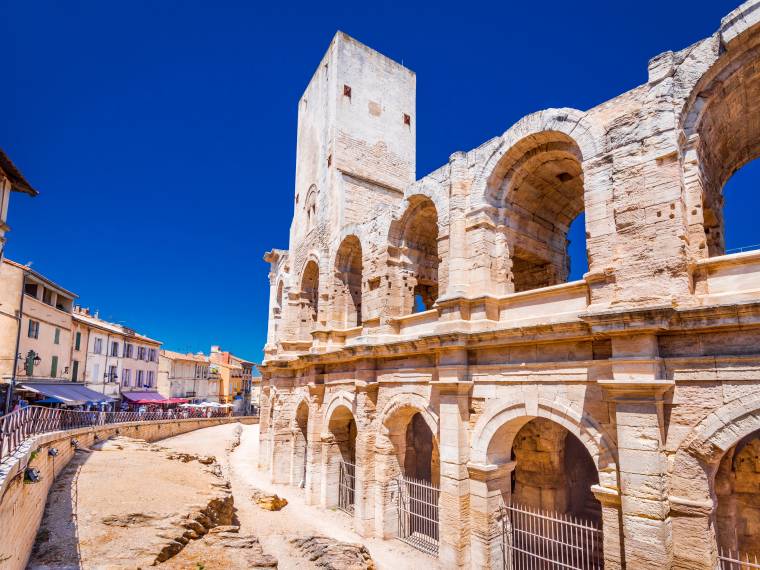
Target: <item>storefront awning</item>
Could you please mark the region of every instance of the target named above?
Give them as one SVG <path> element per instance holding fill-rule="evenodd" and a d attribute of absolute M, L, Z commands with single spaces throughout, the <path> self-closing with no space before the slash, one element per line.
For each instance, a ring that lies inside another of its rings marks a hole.
<path fill-rule="evenodd" d="M 22 384 L 19 388 L 47 396 L 46 400 L 52 403 L 61 403 L 65 405 L 77 405 L 92 404 L 104 402 L 112 402 L 113 398 L 85 387 L 84 385 L 66 382 L 53 382 L 47 383 Z"/>
<path fill-rule="evenodd" d="M 137 404 L 162 404 L 167 403 L 167 399 L 157 392 L 144 391 L 140 392 L 134 391 L 136 392 L 126 392 L 122 393 L 122 397 L 129 402 Z"/>

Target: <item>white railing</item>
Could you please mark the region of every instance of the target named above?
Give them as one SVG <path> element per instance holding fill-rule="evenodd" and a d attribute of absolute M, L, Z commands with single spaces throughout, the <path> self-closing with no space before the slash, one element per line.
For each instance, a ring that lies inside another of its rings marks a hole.
<path fill-rule="evenodd" d="M 355 501 L 355 465 L 341 460 L 339 468 L 339 493 L 338 508 L 343 511 L 349 514 L 353 514 Z"/>
<path fill-rule="evenodd" d="M 602 530 L 597 524 L 565 514 L 546 511 L 518 505 L 501 506 L 503 569 L 508 570 L 525 570 L 537 568 L 544 570 L 601 570 L 603 566 L 603 553 Z"/>
<path fill-rule="evenodd" d="M 751 570 L 760 569 L 760 559 L 755 555 L 734 552 L 730 550 L 721 548 L 719 551 L 719 561 L 721 570 Z"/>
<path fill-rule="evenodd" d="M 417 549 L 437 557 L 439 545 L 439 504 L 440 491 L 438 487 L 429 482 L 400 475 L 396 480 L 398 495 L 398 538 Z"/>

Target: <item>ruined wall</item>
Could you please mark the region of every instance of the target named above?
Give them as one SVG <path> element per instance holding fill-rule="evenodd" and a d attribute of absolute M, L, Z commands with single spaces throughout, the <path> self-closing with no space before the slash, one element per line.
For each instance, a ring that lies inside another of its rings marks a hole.
<path fill-rule="evenodd" d="M 3 462 L 0 471 L 0 524 L 4 530 L 0 539 L 0 567 L 12 570 L 24 570 L 30 555 L 44 510 L 49 490 L 55 478 L 66 466 L 76 452 L 70 441 L 75 438 L 81 447 L 86 448 L 98 440 L 106 439 L 116 434 L 152 442 L 199 429 L 232 422 L 257 423 L 259 418 L 228 418 L 168 420 L 146 423 L 135 422 L 94 428 L 84 428 L 42 435 L 33 439 L 31 443 Z M 39 483 L 24 483 L 24 472 L 27 466 L 38 468 L 42 478 Z M 59 455 L 55 457 L 48 455 L 48 450 L 52 447 L 59 449 Z"/>

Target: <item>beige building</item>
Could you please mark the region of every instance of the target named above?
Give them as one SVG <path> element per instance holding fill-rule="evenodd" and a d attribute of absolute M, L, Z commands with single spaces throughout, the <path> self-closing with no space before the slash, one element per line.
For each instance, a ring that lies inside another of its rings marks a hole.
<path fill-rule="evenodd" d="M 73 302 L 77 296 L 30 268 L 4 258 L 0 267 L 0 364 L 0 376 L 5 384 L 12 378 L 14 360 L 18 359 L 17 368 L 17 381 L 30 381 L 71 380 L 71 338 Z M 19 329 L 18 317 L 21 312 L 19 347 L 16 352 L 16 340 Z"/>
<path fill-rule="evenodd" d="M 201 353 L 194 354 L 190 353 L 185 354 L 167 350 L 161 350 L 159 357 L 158 382 L 158 389 L 161 394 L 170 398 L 186 398 L 194 402 L 209 401 L 218 401 L 218 383 L 209 384 L 209 359 Z"/>
<path fill-rule="evenodd" d="M 219 375 L 220 403 L 230 403 L 235 405 L 235 411 L 250 411 L 253 393 L 253 369 L 254 363 L 238 357 L 227 351 L 222 351 L 220 347 L 215 345 L 211 347 L 209 359 L 211 364 L 211 370 Z M 260 392 L 260 379 L 257 378 L 257 387 Z"/>
<path fill-rule="evenodd" d="M 97 313 L 92 314 L 88 308 L 75 307 L 72 320 L 72 341 L 71 345 L 72 373 L 72 380 L 83 381 L 88 388 L 118 400 L 124 393 L 138 397 L 141 392 L 157 393 L 158 381 L 158 365 L 161 342 L 140 334 L 128 327 L 101 319 Z"/>
<path fill-rule="evenodd" d="M 348 511 L 347 521 L 363 536 L 396 537 L 437 556 L 447 568 L 546 567 L 540 556 L 567 561 L 566 568 L 714 569 L 739 553 L 760 556 L 760 252 L 725 254 L 722 188 L 732 173 L 760 155 L 760 0 L 750 0 L 724 18 L 713 35 L 687 48 L 651 59 L 646 83 L 588 110 L 548 109 L 531 114 L 473 150 L 453 153 L 446 165 L 415 181 L 415 74 L 341 33 L 335 37 L 299 103 L 296 183 L 289 249 L 269 251 L 271 302 L 263 375 L 260 464 L 275 482 L 304 486 L 307 502 Z M 589 272 L 569 283 L 568 227 L 584 212 Z"/>
<path fill-rule="evenodd" d="M 19 192 L 27 194 L 31 196 L 35 196 L 39 193 L 27 182 L 23 175 L 13 163 L 4 151 L 0 148 L 0 259 L 4 257 L 5 243 L 6 241 L 5 234 L 11 229 L 7 222 L 9 206 L 10 196 L 12 192 Z"/>

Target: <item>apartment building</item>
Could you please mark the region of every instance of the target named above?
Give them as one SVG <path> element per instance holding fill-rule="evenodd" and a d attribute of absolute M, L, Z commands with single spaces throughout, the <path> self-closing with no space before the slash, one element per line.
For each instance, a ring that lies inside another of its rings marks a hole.
<path fill-rule="evenodd" d="M 236 405 L 236 409 L 242 411 L 249 410 L 252 397 L 253 362 L 240 358 L 227 351 L 222 351 L 220 346 L 216 345 L 211 347 L 209 359 L 211 364 L 211 371 L 219 375 L 219 402 L 224 403 L 231 403 Z"/>
<path fill-rule="evenodd" d="M 71 354 L 71 339 L 73 303 L 77 296 L 31 268 L 5 258 L 0 265 L 0 377 L 5 384 L 12 376 L 16 359 L 16 376 L 19 381 L 59 381 L 72 379 Z M 18 334 L 18 351 L 16 348 Z"/>
<path fill-rule="evenodd" d="M 140 334 L 128 327 L 101 319 L 97 313 L 92 314 L 88 308 L 75 307 L 72 318 L 72 337 L 73 341 L 71 345 L 72 379 L 82 381 L 92 390 L 111 397 L 131 401 L 138 399 L 158 399 L 158 367 L 161 342 Z"/>
<path fill-rule="evenodd" d="M 167 350 L 161 350 L 159 354 L 158 379 L 158 392 L 170 398 L 186 398 L 194 402 L 208 401 L 210 395 L 214 402 L 218 397 L 218 382 L 209 382 L 209 359 L 201 353 L 183 353 Z M 210 383 L 213 387 L 213 392 L 209 391 Z"/>

